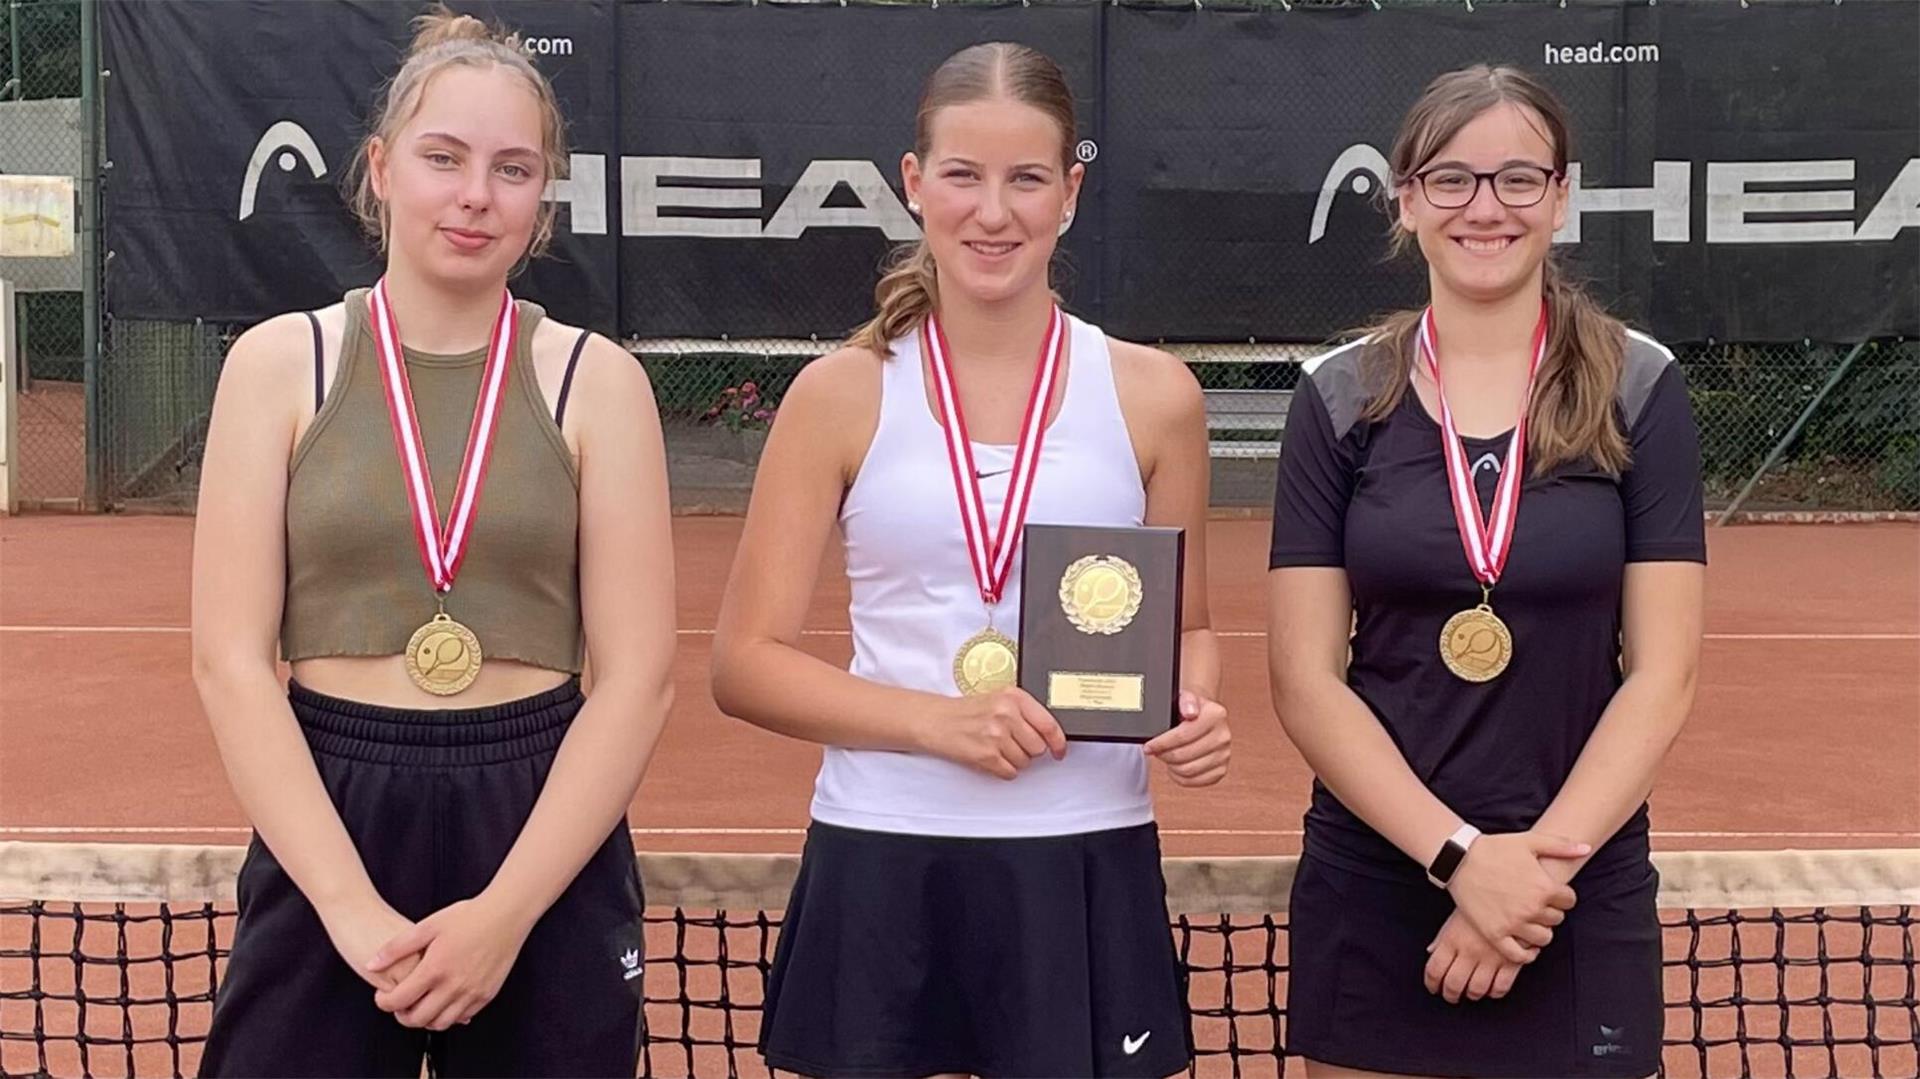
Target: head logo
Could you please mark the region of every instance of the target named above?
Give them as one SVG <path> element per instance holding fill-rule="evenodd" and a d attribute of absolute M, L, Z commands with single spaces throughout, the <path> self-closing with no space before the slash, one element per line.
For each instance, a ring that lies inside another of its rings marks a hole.
<path fill-rule="evenodd" d="M 291 172 L 301 160 L 316 180 L 327 176 L 327 166 L 316 143 L 305 129 L 293 121 L 282 120 L 269 127 L 254 148 L 244 175 L 239 202 L 238 219 L 244 221 L 254 213 L 257 191 L 268 163 L 278 153 L 278 165 L 283 172 Z"/>
<path fill-rule="evenodd" d="M 813 229 L 874 229 L 895 242 L 917 239 L 921 231 L 875 163 L 863 160 L 822 159 L 810 161 L 764 223 L 760 159 L 665 156 L 620 156 L 618 198 L 609 199 L 608 158 L 605 154 L 571 152 L 569 176 L 549 180 L 543 198 L 569 208 L 561 226 L 572 235 L 604 235 L 609 232 L 610 210 L 619 207 L 621 236 L 799 240 Z M 301 125 L 285 119 L 272 125 L 255 145 L 243 180 L 238 217 L 242 222 L 254 215 L 257 192 L 270 160 L 289 173 L 303 160 L 315 179 L 327 176 L 327 165 L 316 143 Z M 851 193 L 853 205 L 828 205 L 839 189 Z M 707 212 L 697 216 L 673 211 L 689 209 Z"/>
<path fill-rule="evenodd" d="M 1351 189 L 1356 195 L 1369 196 L 1378 188 L 1387 188 L 1390 168 L 1385 156 L 1365 142 L 1347 147 L 1337 158 L 1323 179 L 1310 228 L 1308 244 L 1315 243 L 1323 237 L 1334 199 L 1351 176 Z"/>

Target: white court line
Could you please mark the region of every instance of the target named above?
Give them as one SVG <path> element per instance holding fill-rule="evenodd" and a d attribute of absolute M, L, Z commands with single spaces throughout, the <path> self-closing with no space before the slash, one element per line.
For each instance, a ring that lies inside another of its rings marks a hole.
<path fill-rule="evenodd" d="M 189 627 L 177 626 L 75 626 L 53 625 L 0 625 L 0 632 L 8 633 L 83 634 L 136 634 L 140 633 L 181 634 L 190 632 Z"/>
<path fill-rule="evenodd" d="M 1920 633 L 1706 633 L 1705 640 L 1758 641 L 1920 641 Z M 186 626 L 79 626 L 57 625 L 0 625 L 0 633 L 40 634 L 183 634 L 191 631 Z M 1216 631 L 1216 637 L 1227 639 L 1263 639 L 1268 635 L 1263 631 Z M 809 629 L 800 631 L 803 637 L 849 637 L 851 631 L 842 629 Z M 717 631 L 710 629 L 680 629 L 676 632 L 682 636 L 711 637 Z"/>
<path fill-rule="evenodd" d="M 1893 839 L 1920 840 L 1920 831 L 1745 831 L 1655 830 L 1650 833 L 1655 838 L 1714 839 Z M 249 828 L 226 826 L 12 826 L 0 826 L 0 836 L 22 836 L 68 834 L 131 835 L 174 834 L 249 834 Z M 806 828 L 713 827 L 709 828 L 629 828 L 630 833 L 637 836 L 796 836 L 806 834 Z M 1303 836 L 1302 830 L 1230 829 L 1184 829 L 1164 828 L 1159 831 L 1162 836 L 1250 837 L 1290 838 Z"/>
<path fill-rule="evenodd" d="M 1883 634 L 1868 633 L 1862 634 L 1766 634 L 1711 633 L 1703 635 L 1706 640 L 1756 641 L 1798 641 L 1802 640 L 1819 641 L 1909 641 L 1920 640 L 1920 634 L 1887 633 Z"/>

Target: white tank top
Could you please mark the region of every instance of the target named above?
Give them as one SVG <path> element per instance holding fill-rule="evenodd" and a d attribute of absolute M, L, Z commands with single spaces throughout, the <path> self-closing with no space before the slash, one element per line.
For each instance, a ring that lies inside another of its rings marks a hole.
<path fill-rule="evenodd" d="M 952 661 L 959 645 L 986 625 L 987 613 L 972 572 L 942 430 L 929 405 L 917 332 L 895 341 L 883 369 L 879 425 L 842 509 L 853 646 L 851 673 L 879 683 L 956 697 Z M 1153 820 L 1144 756 L 1137 744 L 1071 742 L 1063 761 L 1042 755 L 1009 781 L 929 755 L 827 746 L 810 811 L 820 823 L 870 830 L 944 836 L 1009 837 L 1071 834 L 1143 824 Z M 1138 526 L 1143 522 L 1146 497 L 1116 392 L 1107 340 L 1098 328 L 1070 317 L 1070 349 L 1061 408 L 1046 433 L 1028 512 L 1028 523 Z M 972 446 L 991 529 L 999 525 L 1015 447 L 975 442 Z M 997 630 L 1018 639 L 1022 553 L 1017 556 L 993 621 Z"/>

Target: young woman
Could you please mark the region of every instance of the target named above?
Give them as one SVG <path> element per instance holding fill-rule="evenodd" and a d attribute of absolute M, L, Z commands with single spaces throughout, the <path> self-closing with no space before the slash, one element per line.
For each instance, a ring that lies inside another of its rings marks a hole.
<path fill-rule="evenodd" d="M 1429 268 L 1429 306 L 1392 316 L 1361 340 L 1312 361 L 1290 415 L 1276 492 L 1270 580 L 1270 671 L 1279 718 L 1318 776 L 1293 893 L 1288 1045 L 1326 1075 L 1365 1071 L 1440 1075 L 1652 1075 L 1662 1042 L 1661 953 L 1645 801 L 1659 764 L 1690 710 L 1700 638 L 1705 557 L 1697 437 L 1681 373 L 1666 348 L 1622 326 L 1556 270 L 1549 249 L 1566 211 L 1570 137 L 1564 108 L 1543 85 L 1515 69 L 1478 66 L 1439 77 L 1408 114 L 1391 154 L 1399 245 L 1417 244 Z"/>
<path fill-rule="evenodd" d="M 636 984 L 642 901 L 625 814 L 668 708 L 674 634 L 664 453 L 651 391 L 639 365 L 609 340 L 557 323 L 507 292 L 510 274 L 547 245 L 553 218 L 541 192 L 567 161 L 554 95 L 511 38 L 443 10 L 426 17 L 364 143 L 354 204 L 386 255 L 380 283 L 320 312 L 279 315 L 235 342 L 216 397 L 201 488 L 193 581 L 193 670 L 232 784 L 257 833 L 239 880 L 240 919 L 203 1063 L 206 1074 L 418 1075 L 428 1045 L 438 1073 L 633 1075 L 642 1028 Z M 595 667 L 592 697 L 583 697 L 578 675 L 589 652 Z M 275 643 L 294 679 L 284 693 L 276 676 Z"/>
<path fill-rule="evenodd" d="M 1054 62 L 1021 45 L 984 44 L 955 53 L 931 74 L 919 103 L 914 150 L 903 157 L 904 188 L 925 236 L 877 286 L 878 315 L 843 349 L 809 364 L 794 382 L 770 437 L 719 621 L 712 681 L 721 708 L 758 726 L 826 745 L 802 864 L 771 973 L 761 1047 L 770 1065 L 811 1075 L 921 1076 L 939 1073 L 1162 1076 L 1185 1068 L 1191 1054 L 1182 982 L 1169 935 L 1147 766 L 1156 757 L 1178 785 L 1215 784 L 1229 765 L 1228 728 L 1216 698 L 1219 662 L 1207 615 L 1204 542 L 1208 465 L 1201 391 L 1172 356 L 1115 340 L 1059 310 L 1048 276 L 1057 237 L 1069 226 L 1081 182 L 1071 93 Z M 1181 724 L 1146 744 L 1071 743 L 1037 700 L 1010 685 L 1021 601 L 1017 544 L 1024 521 L 1187 528 Z M 836 523 L 844 540 L 854 654 L 850 671 L 822 662 L 799 639 L 818 564 Z"/>

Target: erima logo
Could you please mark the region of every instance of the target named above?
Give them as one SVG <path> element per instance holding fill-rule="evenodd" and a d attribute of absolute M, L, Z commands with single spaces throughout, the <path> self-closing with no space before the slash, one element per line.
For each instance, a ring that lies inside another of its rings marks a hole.
<path fill-rule="evenodd" d="M 1852 159 L 1704 163 L 1705 243 L 1715 244 L 1816 243 L 1890 240 L 1905 228 L 1920 227 L 1920 158 L 1909 159 L 1857 229 L 1852 221 L 1856 193 L 1849 188 L 1808 189 L 1815 184 L 1854 183 L 1856 162 Z M 1553 239 L 1562 243 L 1580 242 L 1583 216 L 1600 213 L 1650 213 L 1655 243 L 1684 243 L 1692 241 L 1693 162 L 1653 161 L 1651 187 L 1583 187 L 1581 164 L 1568 163 L 1569 205 L 1565 224 Z M 1324 177 L 1308 232 L 1309 245 L 1323 239 L 1333 204 L 1344 189 L 1366 197 L 1387 184 L 1390 168 L 1382 153 L 1362 142 L 1342 150 Z M 1830 215 L 1843 212 L 1850 216 L 1836 220 Z"/>
<path fill-rule="evenodd" d="M 1628 1055 L 1631 1051 L 1623 1042 L 1625 1034 L 1625 1026 L 1612 1027 L 1602 1024 L 1599 1027 L 1601 1042 L 1591 1047 L 1592 1056 L 1599 1057 L 1617 1055 Z"/>
<path fill-rule="evenodd" d="M 289 119 L 272 124 L 253 148 L 243 179 L 239 200 L 238 219 L 244 221 L 253 214 L 260 182 L 270 160 L 276 157 L 281 171 L 291 173 L 302 160 L 315 180 L 327 176 L 327 166 L 316 143 L 304 128 Z"/>
<path fill-rule="evenodd" d="M 637 949 L 627 951 L 619 957 L 624 970 L 623 980 L 632 980 L 641 975 L 640 955 Z"/>

